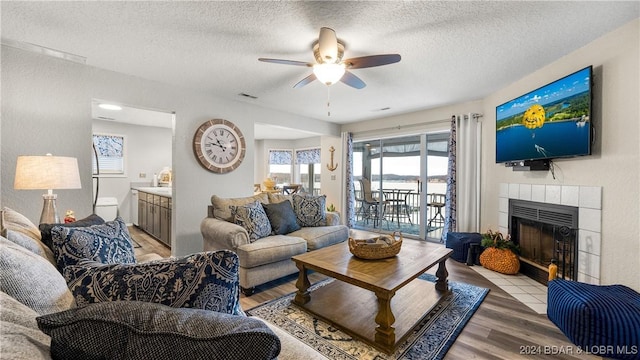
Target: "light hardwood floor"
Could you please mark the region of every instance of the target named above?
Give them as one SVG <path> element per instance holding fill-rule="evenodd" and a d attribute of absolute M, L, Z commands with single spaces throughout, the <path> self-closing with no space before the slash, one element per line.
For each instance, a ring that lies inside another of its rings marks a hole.
<path fill-rule="evenodd" d="M 547 317 L 536 313 L 464 264 L 449 259 L 447 266 L 450 281 L 462 282 L 491 289 L 489 293 L 479 308 L 467 324 L 446 355 L 446 360 L 490 359 L 603 359 L 594 355 L 577 354 L 577 349 Z M 295 284 L 297 275 L 292 275 L 257 287 L 255 294 L 249 297 L 242 295 L 240 301 L 244 309 L 249 309 L 262 303 L 296 291 Z M 135 227 L 129 227 L 132 238 L 142 246 L 136 249 L 136 255 L 153 252 L 165 257 L 170 257 L 170 249 Z M 313 283 L 326 278 L 323 274 L 311 273 L 308 279 Z M 431 269 L 430 273 L 435 273 L 435 269 Z"/>

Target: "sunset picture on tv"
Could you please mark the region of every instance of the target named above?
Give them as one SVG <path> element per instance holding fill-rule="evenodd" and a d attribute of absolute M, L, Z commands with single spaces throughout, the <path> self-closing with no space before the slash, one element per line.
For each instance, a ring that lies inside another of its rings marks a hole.
<path fill-rule="evenodd" d="M 591 88 L 592 68 L 588 67 L 496 107 L 496 163 L 525 160 L 548 159 L 584 155 L 588 155 L 590 151 L 591 133 L 590 119 L 591 109 Z"/>

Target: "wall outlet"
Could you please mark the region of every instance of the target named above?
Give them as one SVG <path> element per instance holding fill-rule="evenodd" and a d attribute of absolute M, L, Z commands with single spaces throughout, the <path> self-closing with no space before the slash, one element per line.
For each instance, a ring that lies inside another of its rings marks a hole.
<path fill-rule="evenodd" d="M 336 180 L 336 175 L 331 175 L 331 180 Z"/>
<path fill-rule="evenodd" d="M 146 173 L 139 173 L 139 178 L 146 178 Z"/>

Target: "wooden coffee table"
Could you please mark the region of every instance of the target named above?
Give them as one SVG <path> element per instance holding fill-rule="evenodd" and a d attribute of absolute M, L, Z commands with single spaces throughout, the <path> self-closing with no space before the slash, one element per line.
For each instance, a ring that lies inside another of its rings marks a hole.
<path fill-rule="evenodd" d="M 363 260 L 352 255 L 346 242 L 292 257 L 299 270 L 299 276 L 296 285 L 298 289 L 293 302 L 305 310 L 382 351 L 389 354 L 409 335 L 411 331 L 450 291 L 447 280 L 446 260 L 453 251 L 440 245 L 421 241 L 404 239 L 399 255 L 392 258 L 377 260 Z M 309 291 L 310 284 L 307 274 L 308 270 L 313 270 L 339 280 L 314 290 L 312 297 Z M 431 282 L 414 279 L 437 264 L 438 268 L 436 273 L 437 281 L 435 285 Z"/>

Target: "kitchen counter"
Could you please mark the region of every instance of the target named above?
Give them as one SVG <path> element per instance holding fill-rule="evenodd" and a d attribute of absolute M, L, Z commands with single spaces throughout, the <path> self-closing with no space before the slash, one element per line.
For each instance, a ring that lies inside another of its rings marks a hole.
<path fill-rule="evenodd" d="M 161 196 L 165 197 L 172 198 L 172 188 L 168 187 L 132 187 L 132 190 L 133 189 L 147 193 Z"/>

